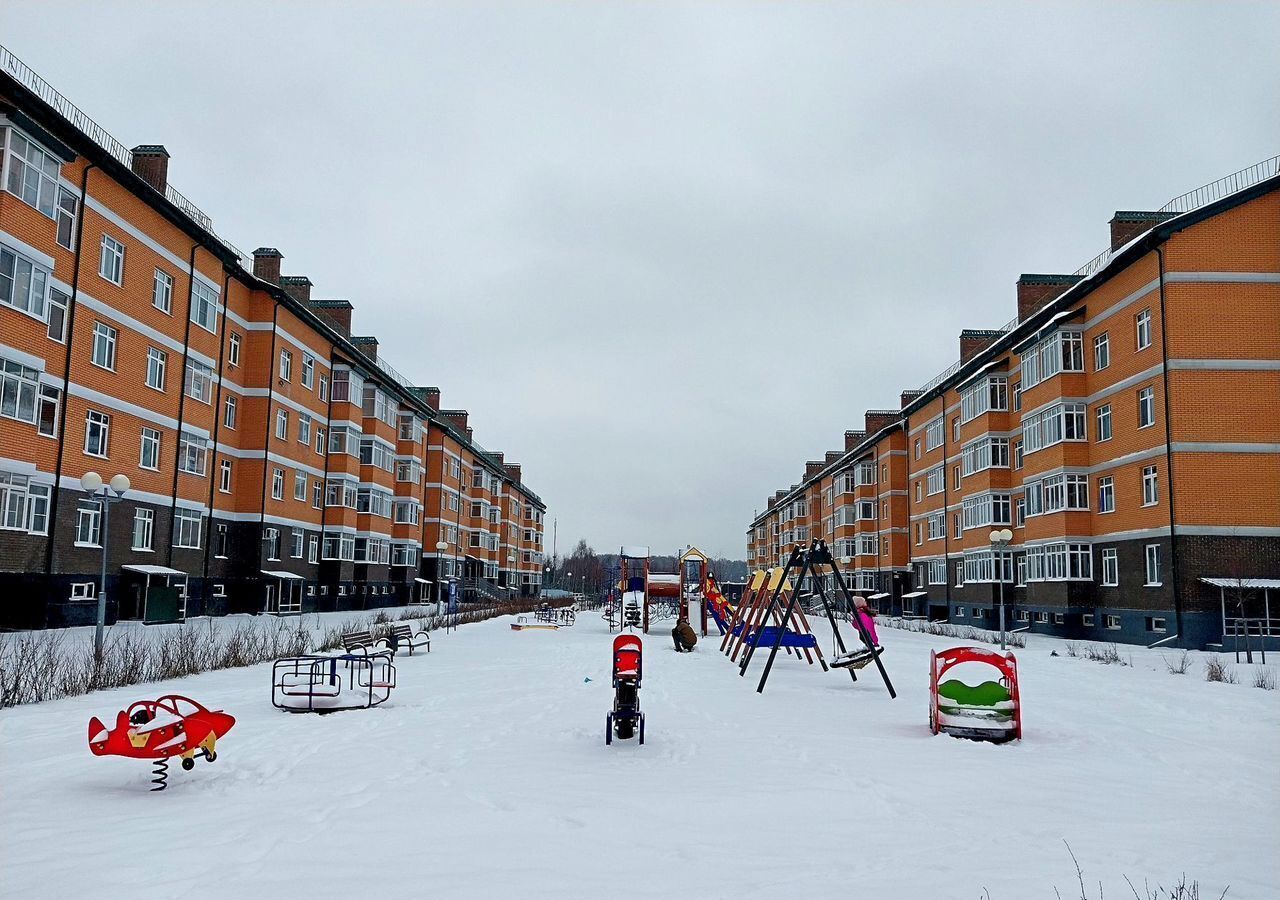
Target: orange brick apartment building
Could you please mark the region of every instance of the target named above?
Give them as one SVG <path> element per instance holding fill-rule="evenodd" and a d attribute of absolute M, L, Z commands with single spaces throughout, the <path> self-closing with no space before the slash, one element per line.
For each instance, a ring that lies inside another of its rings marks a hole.
<path fill-rule="evenodd" d="M 466 411 L 441 409 L 439 389 L 415 386 L 379 356 L 377 339 L 352 334 L 350 301 L 312 298 L 309 278 L 281 274 L 281 253 L 262 247 L 249 258 L 214 233 L 209 218 L 167 184 L 168 153 L 156 144 L 126 150 L 7 51 L 0 47 L 0 612 L 0 628 L 92 622 L 101 559 L 103 509 L 79 487 L 84 472 L 128 475 L 133 487 L 110 511 L 108 582 L 111 619 L 360 608 L 436 599 L 450 580 L 470 596 L 534 596 L 541 586 L 544 503 L 523 483 L 521 467 L 475 442 Z"/>
<path fill-rule="evenodd" d="M 851 587 L 870 593 L 884 610 L 993 628 L 1001 582 L 1011 626 L 1074 637 L 1199 647 L 1218 643 L 1240 615 L 1266 620 L 1261 627 L 1280 637 L 1280 632 L 1280 435 L 1280 160 L 1279 156 L 1172 201 L 1161 212 L 1116 212 L 1108 250 L 1073 275 L 1022 275 L 1017 282 L 1017 317 L 1002 329 L 961 333 L 958 361 L 919 390 L 903 392 L 898 410 L 867 412 L 863 430 L 846 432 L 844 448 L 808 463 L 801 481 L 772 495 L 747 532 L 749 565 L 778 565 L 793 544 L 824 536 L 844 563 Z M 1252 582 L 1244 607 L 1210 578 Z M 988 535 L 1003 526 L 1014 532 L 1009 552 L 994 552 Z"/>

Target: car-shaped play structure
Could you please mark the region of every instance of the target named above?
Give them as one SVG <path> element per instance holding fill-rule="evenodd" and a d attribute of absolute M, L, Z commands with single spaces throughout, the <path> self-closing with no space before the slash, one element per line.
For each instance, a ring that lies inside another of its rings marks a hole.
<path fill-rule="evenodd" d="M 640 709 L 639 691 L 642 677 L 642 643 L 640 638 L 632 633 L 616 636 L 613 643 L 612 681 L 615 693 L 612 711 L 606 715 L 606 745 L 611 744 L 615 736 L 621 740 L 629 739 L 638 734 L 639 744 L 644 744 L 645 715 Z"/>
<path fill-rule="evenodd" d="M 317 655 L 282 658 L 272 665 L 272 704 L 278 708 L 293 712 L 310 712 L 323 713 L 374 707 L 386 701 L 396 685 L 396 670 L 390 650 L 365 654 Z"/>
<path fill-rule="evenodd" d="M 209 763 L 217 759 L 216 742 L 235 724 L 235 719 L 221 710 L 212 711 L 195 701 L 181 695 L 165 695 L 153 700 L 137 701 L 117 714 L 115 727 L 110 729 L 96 717 L 91 718 L 88 728 L 88 741 L 91 752 L 97 756 L 113 755 L 154 761 L 152 792 L 164 790 L 167 784 L 168 759 L 178 756 L 185 771 L 194 768 L 197 752 Z"/>
<path fill-rule="evenodd" d="M 1022 735 L 1021 710 L 1016 659 L 1012 653 L 973 647 L 957 647 L 942 651 L 931 651 L 930 698 L 929 726 L 933 734 L 943 733 L 961 738 L 1001 742 L 1020 739 Z M 995 668 L 999 674 L 998 680 L 986 680 L 973 686 L 960 679 L 943 677 L 952 669 L 967 662 Z"/>

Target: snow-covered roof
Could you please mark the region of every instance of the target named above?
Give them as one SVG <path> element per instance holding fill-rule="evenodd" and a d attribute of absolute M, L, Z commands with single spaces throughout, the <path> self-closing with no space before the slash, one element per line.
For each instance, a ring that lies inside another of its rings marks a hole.
<path fill-rule="evenodd" d="M 620 556 L 627 558 L 638 559 L 647 559 L 650 555 L 649 547 L 638 545 L 629 546 L 623 545 L 620 550 Z"/>
<path fill-rule="evenodd" d="M 293 580 L 304 580 L 303 576 L 293 573 L 284 571 L 268 570 L 261 570 L 262 574 L 272 577 L 277 578 Z"/>
<path fill-rule="evenodd" d="M 904 599 L 908 599 L 915 598 L 927 595 L 927 591 L 914 591 L 902 595 Z"/>
<path fill-rule="evenodd" d="M 187 575 L 183 571 L 160 565 L 146 564 L 126 564 L 121 567 L 126 570 L 137 572 L 148 575 Z"/>
<path fill-rule="evenodd" d="M 652 583 L 677 584 L 680 582 L 680 576 L 677 574 L 655 574 L 651 573 L 648 580 Z"/>
<path fill-rule="evenodd" d="M 886 592 L 881 592 L 870 595 L 867 599 L 881 599 L 886 598 L 892 596 Z"/>
<path fill-rule="evenodd" d="M 1270 589 L 1280 590 L 1280 579 L 1258 578 L 1236 578 L 1214 577 L 1202 577 L 1200 580 L 1213 586 L 1223 588 Z"/>

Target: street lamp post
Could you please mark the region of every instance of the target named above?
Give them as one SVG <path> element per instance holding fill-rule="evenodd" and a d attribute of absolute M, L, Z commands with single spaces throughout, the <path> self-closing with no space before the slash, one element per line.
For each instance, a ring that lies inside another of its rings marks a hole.
<path fill-rule="evenodd" d="M 117 474 L 111 478 L 109 484 L 105 484 L 101 476 L 92 470 L 81 477 L 81 486 L 89 495 L 96 498 L 101 505 L 101 539 L 102 553 L 95 640 L 95 659 L 100 663 L 102 658 L 106 609 L 107 585 L 106 581 L 107 573 L 109 526 L 109 511 L 112 504 L 119 501 L 130 488 L 130 480 L 126 475 Z"/>
<path fill-rule="evenodd" d="M 440 540 L 435 545 L 437 552 L 436 578 L 437 588 L 437 614 L 442 610 L 438 609 L 443 601 L 444 580 L 442 576 L 442 570 L 443 553 L 447 550 L 449 546 L 447 542 Z"/>
<path fill-rule="evenodd" d="M 1000 645 L 1002 650 L 1006 650 L 1006 634 L 1005 611 L 1003 592 L 1004 576 L 1004 557 L 1013 535 L 1012 531 L 1006 528 L 992 531 L 989 536 L 993 551 L 993 569 L 999 585 L 999 615 Z"/>

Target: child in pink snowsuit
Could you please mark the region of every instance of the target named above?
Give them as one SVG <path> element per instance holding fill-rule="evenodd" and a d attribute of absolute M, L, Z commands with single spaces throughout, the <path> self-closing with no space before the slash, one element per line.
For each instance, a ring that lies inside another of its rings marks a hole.
<path fill-rule="evenodd" d="M 878 636 L 872 613 L 863 597 L 854 597 L 855 614 L 860 622 L 867 635 L 871 638 L 872 644 L 877 647 L 879 646 Z"/>

